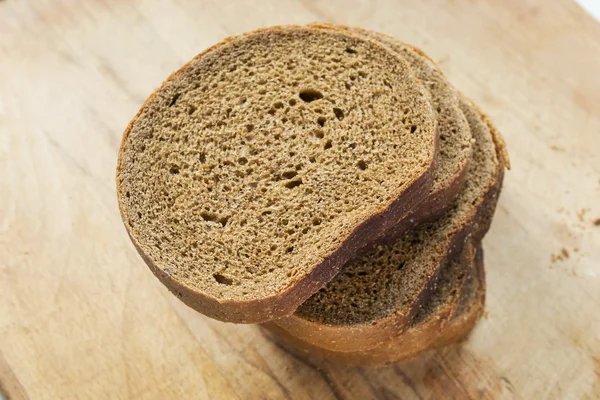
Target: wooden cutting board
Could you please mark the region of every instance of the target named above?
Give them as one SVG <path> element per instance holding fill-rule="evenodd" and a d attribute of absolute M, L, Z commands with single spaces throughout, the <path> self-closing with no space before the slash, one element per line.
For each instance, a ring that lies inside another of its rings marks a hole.
<path fill-rule="evenodd" d="M 565 398 L 600 397 L 600 52 L 600 25 L 570 0 L 440 1 L 288 1 L 272 0 L 130 1 L 0 0 L 0 384 L 8 398 L 162 398 L 296 398 L 300 399 L 345 398 Z M 267 340 L 256 327 L 225 324 L 210 320 L 181 305 L 150 273 L 129 242 L 116 207 L 114 175 L 117 149 L 123 129 L 148 95 L 171 72 L 200 51 L 225 37 L 272 24 L 312 22 L 316 20 L 358 25 L 392 34 L 429 52 L 460 90 L 480 103 L 506 136 L 514 169 L 507 174 L 494 225 L 485 240 L 488 292 L 487 313 L 467 342 L 425 356 L 407 365 L 375 369 L 346 367 L 324 362 L 309 364 L 290 355 Z"/>

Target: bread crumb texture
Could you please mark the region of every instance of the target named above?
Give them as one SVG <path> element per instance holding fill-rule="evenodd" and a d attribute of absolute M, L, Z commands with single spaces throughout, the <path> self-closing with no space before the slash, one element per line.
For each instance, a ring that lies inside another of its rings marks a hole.
<path fill-rule="evenodd" d="M 433 159 L 435 116 L 424 90 L 413 77 L 408 66 L 384 46 L 351 35 L 312 28 L 284 27 L 258 31 L 229 40 L 200 55 L 168 79 L 144 106 L 125 135 L 119 161 L 118 189 L 125 225 L 143 252 L 159 269 L 181 284 L 218 299 L 247 300 L 269 297 L 292 285 L 335 251 L 358 225 L 389 206 L 411 182 L 424 173 Z"/>

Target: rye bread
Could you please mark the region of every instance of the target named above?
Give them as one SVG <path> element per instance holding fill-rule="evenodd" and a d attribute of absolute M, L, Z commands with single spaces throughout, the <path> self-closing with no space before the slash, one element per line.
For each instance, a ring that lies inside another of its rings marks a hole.
<path fill-rule="evenodd" d="M 492 133 L 483 116 L 468 100 L 462 99 L 461 106 L 475 139 L 474 149 L 465 185 L 452 207 L 441 217 L 434 221 L 422 224 L 390 245 L 378 247 L 360 259 L 346 266 L 341 274 L 301 305 L 293 315 L 273 322 L 298 338 L 315 346 L 334 351 L 364 351 L 374 348 L 400 334 L 407 328 L 415 315 L 427 299 L 437 280 L 440 268 L 463 244 L 470 235 L 476 238 L 482 237 L 489 227 L 503 180 L 505 164 L 502 156 L 503 148 L 496 147 L 493 135 L 500 136 L 496 130 Z"/>
<path fill-rule="evenodd" d="M 288 26 L 260 30 L 226 40 L 203 52 L 167 79 L 149 98 L 124 132 L 117 169 L 117 194 L 122 217 L 133 244 L 155 275 L 180 299 L 199 312 L 222 321 L 245 323 L 262 322 L 291 314 L 307 298 L 335 276 L 347 260 L 384 234 L 397 220 L 425 198 L 431 186 L 437 153 L 437 121 L 427 93 L 403 58 L 382 44 L 342 32 L 312 27 Z"/>
<path fill-rule="evenodd" d="M 472 152 L 473 137 L 470 130 L 468 122 L 461 109 L 459 96 L 457 90 L 450 84 L 441 70 L 423 51 L 400 41 L 391 36 L 360 28 L 329 24 L 314 24 L 310 26 L 322 27 L 350 32 L 360 36 L 377 41 L 387 46 L 406 60 L 417 77 L 431 94 L 431 102 L 435 109 L 438 122 L 440 139 L 438 160 L 433 179 L 434 179 L 429 195 L 407 215 L 401 217 L 392 229 L 393 233 L 390 239 L 396 238 L 416 225 L 421 222 L 438 217 L 450 206 L 460 191 L 464 182 Z"/>
<path fill-rule="evenodd" d="M 483 255 L 480 242 L 477 247 L 469 240 L 460 255 L 454 260 L 447 262 L 442 269 L 439 284 L 434 290 L 429 298 L 405 332 L 370 350 L 341 352 L 324 349 L 301 340 L 272 322 L 263 325 L 273 340 L 281 344 L 287 349 L 301 356 L 311 355 L 350 365 L 383 365 L 409 361 L 428 349 L 450 344 L 452 339 L 461 339 L 459 333 L 467 331 L 467 319 L 472 327 L 477 318 L 467 318 L 468 310 L 475 309 L 479 299 L 476 295 L 480 280 L 484 280 Z"/>

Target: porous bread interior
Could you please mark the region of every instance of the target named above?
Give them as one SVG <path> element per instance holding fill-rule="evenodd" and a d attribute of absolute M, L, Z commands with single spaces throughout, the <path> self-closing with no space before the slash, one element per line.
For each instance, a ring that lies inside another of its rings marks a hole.
<path fill-rule="evenodd" d="M 407 65 L 385 47 L 347 34 L 299 27 L 267 30 L 239 37 L 202 55 L 171 77 L 147 103 L 134 123 L 121 148 L 118 186 L 125 223 L 139 246 L 158 268 L 188 287 L 219 299 L 246 300 L 266 297 L 287 288 L 330 255 L 359 224 L 388 206 L 407 185 L 427 171 L 434 155 L 435 117 L 425 91 L 414 78 Z"/>
<path fill-rule="evenodd" d="M 468 123 L 460 108 L 459 95 L 435 64 L 409 46 L 394 38 L 380 33 L 358 28 L 349 28 L 351 31 L 381 42 L 397 52 L 408 62 L 416 76 L 431 94 L 431 101 L 436 111 L 438 121 L 440 140 L 438 163 L 433 175 L 434 179 L 431 189 L 432 193 L 442 190 L 453 183 L 456 175 L 460 172 L 471 156 L 472 136 Z"/>
<path fill-rule="evenodd" d="M 347 265 L 340 274 L 312 296 L 297 309 L 295 316 L 320 323 L 334 325 L 348 325 L 374 323 L 390 315 L 407 315 L 414 304 L 415 300 L 439 267 L 440 259 L 447 250 L 454 234 L 466 224 L 474 223 L 474 216 L 486 193 L 495 182 L 498 163 L 495 146 L 488 128 L 480 116 L 470 105 L 461 100 L 461 108 L 468 122 L 475 141 L 465 184 L 454 203 L 444 215 L 436 220 L 422 224 L 402 237 L 393 245 L 376 247 L 362 258 Z"/>

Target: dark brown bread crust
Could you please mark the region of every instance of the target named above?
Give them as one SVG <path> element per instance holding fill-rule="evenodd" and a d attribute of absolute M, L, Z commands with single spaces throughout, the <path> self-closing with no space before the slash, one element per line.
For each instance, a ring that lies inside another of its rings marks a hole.
<path fill-rule="evenodd" d="M 458 250 L 462 248 L 466 240 L 471 237 L 476 241 L 483 237 L 489 228 L 494 213 L 504 176 L 504 158 L 499 156 L 494 179 L 484 196 L 478 208 L 470 215 L 468 220 L 461 222 L 449 239 L 447 246 L 437 261 L 438 267 L 412 305 L 409 313 L 402 315 L 394 315 L 378 321 L 374 324 L 364 324 L 346 325 L 340 324 L 330 325 L 308 319 L 295 314 L 273 322 L 281 328 L 289 332 L 294 336 L 315 346 L 335 351 L 347 351 L 368 350 L 376 347 L 390 338 L 398 336 L 406 329 L 421 306 L 429 297 L 436 283 L 440 267 L 455 254 Z M 471 101 L 464 99 L 466 105 L 473 106 Z M 495 152 L 499 153 L 503 149 L 497 147 Z M 500 135 L 497 131 L 491 135 Z M 490 126 L 489 119 L 485 121 Z"/>
<path fill-rule="evenodd" d="M 435 314 L 424 320 L 411 326 L 408 330 L 373 349 L 365 351 L 338 352 L 324 349 L 301 340 L 272 322 L 263 325 L 268 336 L 274 341 L 280 344 L 289 351 L 301 357 L 309 357 L 314 356 L 349 365 L 375 366 L 399 363 L 410 361 L 426 350 L 440 347 L 450 344 L 459 340 L 469 333 L 482 314 L 485 295 L 485 278 L 483 262 L 483 251 L 479 242 L 476 249 L 473 243 L 469 240 L 463 253 L 466 258 L 464 268 L 470 273 L 470 277 L 463 282 L 457 289 L 460 293 L 451 301 L 436 310 Z M 467 292 L 467 287 L 474 284 L 473 280 L 477 280 L 478 289 L 471 293 Z M 462 302 L 468 303 L 460 315 L 455 315 Z"/>
<path fill-rule="evenodd" d="M 337 275 L 343 265 L 362 249 L 374 243 L 390 229 L 393 223 L 418 205 L 428 195 L 432 182 L 432 173 L 436 165 L 438 149 L 438 127 L 433 135 L 430 161 L 422 175 L 417 177 L 411 182 L 407 182 L 397 195 L 395 201 L 357 226 L 333 253 L 328 256 L 308 274 L 299 278 L 295 283 L 273 296 L 247 301 L 235 301 L 218 299 L 206 293 L 199 292 L 174 279 L 162 269 L 145 253 L 136 237 L 134 237 L 129 226 L 124 222 L 129 235 L 136 249 L 151 270 L 168 289 L 190 307 L 212 318 L 227 322 L 244 323 L 261 323 L 292 314 L 300 304 Z M 167 82 L 174 80 L 188 69 L 193 62 L 217 48 L 237 39 L 233 36 L 201 53 L 168 78 L 159 89 L 152 93 L 124 132 L 117 167 L 117 191 L 119 207 L 123 220 L 127 221 L 124 205 L 123 195 L 120 189 L 122 162 L 121 156 L 128 136 L 137 118 L 142 114 L 144 107 L 156 97 Z M 321 29 L 296 26 L 263 28 L 240 36 L 241 37 L 275 29 Z M 401 63 L 407 63 L 386 46 L 376 44 L 386 49 Z"/>
<path fill-rule="evenodd" d="M 485 270 L 483 260 L 483 251 L 478 249 L 478 257 L 481 257 L 481 262 L 476 263 L 477 271 L 477 289 L 472 293 L 466 293 L 461 302 L 461 308 L 455 316 L 451 320 L 441 335 L 428 349 L 439 348 L 457 342 L 466 338 L 470 333 L 478 320 L 482 317 L 485 308 L 486 292 L 486 287 Z"/>

